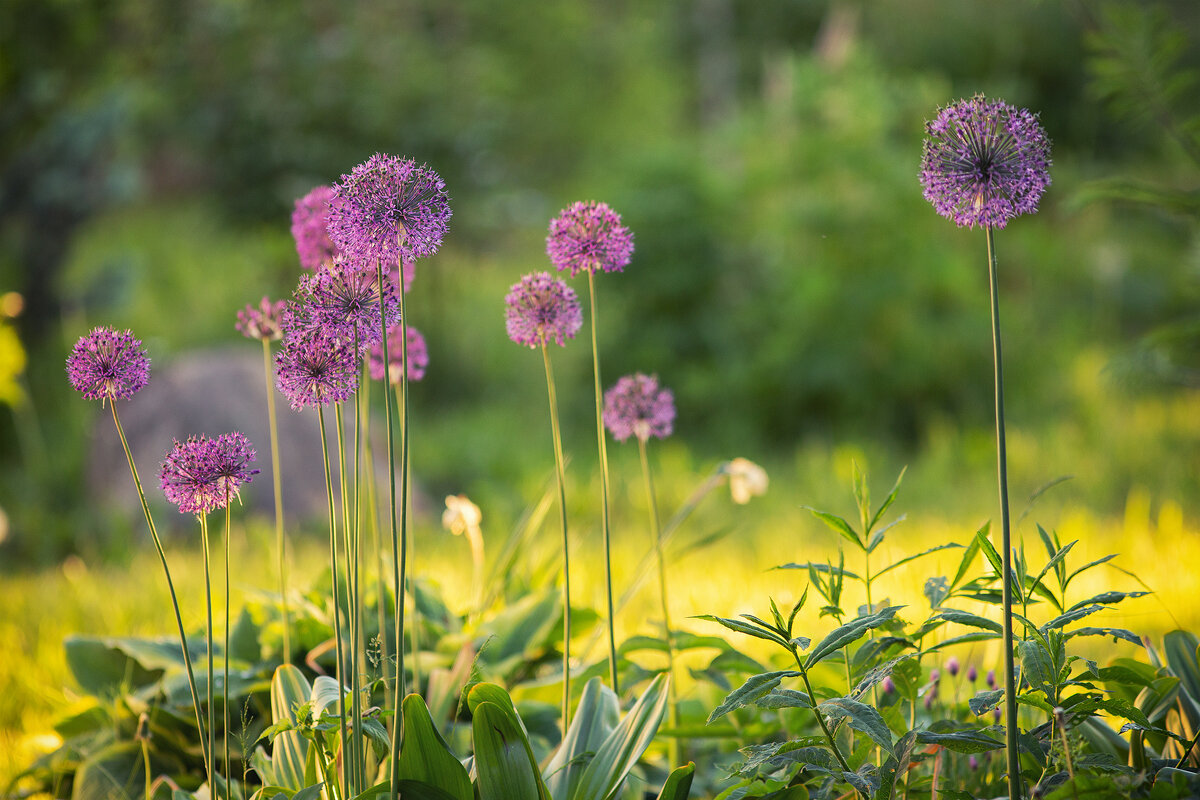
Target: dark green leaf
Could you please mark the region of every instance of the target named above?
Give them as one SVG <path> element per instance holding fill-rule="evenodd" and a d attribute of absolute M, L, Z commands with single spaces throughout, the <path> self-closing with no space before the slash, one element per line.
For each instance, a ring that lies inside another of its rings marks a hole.
<path fill-rule="evenodd" d="M 687 800 L 693 780 L 695 769 L 695 763 L 689 763 L 674 769 L 669 775 L 658 796 L 658 800 Z"/>
<path fill-rule="evenodd" d="M 891 620 L 902 606 L 889 606 L 876 613 L 857 618 L 837 628 L 822 640 L 808 656 L 805 662 L 805 669 L 810 669 L 834 652 L 865 635 L 869 630 L 878 627 Z"/>
<path fill-rule="evenodd" d="M 475 765 L 478 777 L 477 786 L 480 800 L 550 800 L 550 796 L 543 784 L 531 748 L 514 712 L 489 701 L 476 703 L 472 710 L 472 725 L 475 753 Z"/>
<path fill-rule="evenodd" d="M 1100 604 L 1104 605 L 1117 603 L 1125 599 L 1133 599 L 1145 596 L 1151 593 L 1139 591 L 1129 592 L 1109 591 L 1094 596 L 1085 600 L 1078 602 L 1068 609 L 1068 612 L 1072 611 L 1090 604 Z"/>
<path fill-rule="evenodd" d="M 1114 640 L 1121 639 L 1136 645 L 1142 645 L 1142 640 L 1138 635 L 1129 630 L 1116 628 L 1104 628 L 1086 627 L 1073 630 L 1070 633 L 1071 636 L 1112 636 Z"/>
<path fill-rule="evenodd" d="M 788 640 L 771 630 L 765 630 L 753 625 L 737 620 L 718 617 L 711 615 L 698 615 L 691 618 L 702 619 L 715 622 L 733 631 L 754 637 L 774 642 L 790 650 L 790 646 Z"/>
<path fill-rule="evenodd" d="M 397 766 L 397 775 L 402 778 L 417 781 L 439 789 L 455 800 L 473 800 L 473 790 L 470 779 L 458 758 L 450 751 L 429 714 L 423 698 L 415 694 L 409 694 L 402 702 L 403 735 Z M 387 734 L 377 720 L 367 720 L 379 726 L 375 739 L 382 732 L 382 743 L 386 754 L 388 742 Z"/>
<path fill-rule="evenodd" d="M 1051 620 L 1041 627 L 1039 630 L 1044 633 L 1050 630 L 1059 629 L 1072 622 L 1100 611 L 1107 610 L 1105 606 L 1097 605 L 1093 605 L 1082 608 L 1076 608 Z"/>
<path fill-rule="evenodd" d="M 998 633 L 1003 633 L 1003 626 L 999 623 L 969 612 L 952 609 L 945 609 L 939 613 L 939 617 L 947 621 L 991 631 Z"/>
<path fill-rule="evenodd" d="M 729 712 L 753 703 L 770 692 L 781 683 L 784 678 L 798 676 L 802 673 L 788 670 L 760 674 L 752 676 L 741 686 L 728 695 L 724 700 L 709 716 L 707 721 L 709 725 Z"/>
<path fill-rule="evenodd" d="M 765 709 L 796 708 L 813 708 L 813 703 L 808 694 L 795 690 L 777 688 L 755 701 L 755 705 Z"/>
<path fill-rule="evenodd" d="M 977 716 L 980 716 L 996 708 L 1004 699 L 1004 689 L 997 689 L 978 692 L 974 697 L 969 699 L 968 704 L 971 712 Z"/>
<path fill-rule="evenodd" d="M 849 524 L 846 520 L 836 515 L 807 506 L 801 507 L 808 510 L 824 522 L 829 527 L 857 546 L 860 550 L 865 550 L 865 545 L 860 536 Z"/>
<path fill-rule="evenodd" d="M 1005 743 L 977 730 L 965 730 L 953 732 L 942 733 L 926 730 L 917 732 L 916 742 L 920 744 L 935 744 L 956 752 L 968 754 L 979 753 L 1004 748 Z"/>
<path fill-rule="evenodd" d="M 890 751 L 893 745 L 890 732 L 886 723 L 877 710 L 870 706 L 847 697 L 838 697 L 818 704 L 818 710 L 832 719 L 845 719 L 850 727 L 865 734 L 886 751 Z"/>
<path fill-rule="evenodd" d="M 951 589 L 957 588 L 969 570 L 980 550 L 979 538 L 987 536 L 989 531 L 990 523 L 985 523 L 968 544 L 964 552 L 957 571 L 954 578 L 950 583 Z"/>

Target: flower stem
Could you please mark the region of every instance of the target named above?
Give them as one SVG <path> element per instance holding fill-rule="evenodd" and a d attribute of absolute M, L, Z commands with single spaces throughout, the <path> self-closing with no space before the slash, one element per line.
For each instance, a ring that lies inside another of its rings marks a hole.
<path fill-rule="evenodd" d="M 216 787 L 213 783 L 215 768 L 214 725 L 214 694 L 213 622 L 212 609 L 210 552 L 206 512 L 200 512 L 199 517 L 201 532 L 205 582 L 207 657 L 207 698 L 208 739 L 210 795 L 216 798 Z"/>
<path fill-rule="evenodd" d="M 596 425 L 599 455 L 602 498 L 602 525 L 605 556 L 605 574 L 608 618 L 610 678 L 614 692 L 620 695 L 615 640 L 614 615 L 611 566 L 611 541 L 609 499 L 609 476 L 605 434 L 602 415 L 602 393 L 597 341 L 596 302 L 594 279 L 594 271 L 588 270 L 590 309 L 591 337 L 593 354 Z"/>
<path fill-rule="evenodd" d="M 368 516 L 372 551 L 375 555 L 376 567 L 377 639 L 380 649 L 380 672 L 389 661 L 389 651 L 386 639 L 386 592 L 384 576 L 386 567 L 380 540 L 380 526 L 378 516 L 378 487 L 370 435 L 370 395 L 371 381 L 368 377 L 364 382 L 361 394 L 361 401 L 365 410 L 363 417 L 364 457 L 367 467 Z M 384 679 L 383 686 L 385 708 L 391 705 L 391 690 Z"/>
<path fill-rule="evenodd" d="M 224 627 L 223 660 L 223 738 L 223 762 L 227 800 L 232 800 L 232 794 L 229 763 L 229 730 L 230 726 L 229 705 L 230 611 L 230 491 L 227 484 L 225 492 L 224 562 L 224 576 L 225 580 L 224 601 L 225 620 Z"/>
<path fill-rule="evenodd" d="M 269 340 L 263 338 L 264 370 L 266 384 L 275 511 L 276 540 L 283 633 L 283 663 L 291 663 L 290 620 L 287 587 L 286 562 L 279 449 L 278 444 L 277 419 L 275 405 L 275 391 L 272 381 L 271 353 Z"/>
<path fill-rule="evenodd" d="M 163 546 L 147 503 L 142 485 L 117 412 L 115 401 L 110 399 L 109 401 L 116 429 L 125 454 L 151 536 L 162 565 L 174 612 L 190 690 L 193 701 L 194 709 L 209 785 L 212 785 L 211 765 L 208 752 L 205 748 L 206 737 L 204 724 L 201 714 L 201 705 L 176 593 Z"/>
<path fill-rule="evenodd" d="M 358 591 L 355 563 L 356 549 L 353 533 L 357 528 L 357 486 L 356 484 L 353 507 L 350 500 L 344 422 L 340 405 L 335 424 L 339 456 L 339 474 L 342 508 L 342 538 L 344 551 L 343 560 L 349 596 L 346 601 L 349 653 L 344 653 L 345 662 L 348 667 L 351 696 L 351 718 L 345 722 L 350 725 L 350 752 L 344 755 L 350 762 L 350 769 L 356 785 L 361 785 L 361 735 L 360 726 L 361 714 L 358 690 L 359 672 L 356 602 Z M 355 456 L 357 458 L 358 405 L 355 401 L 356 427 Z M 356 335 L 355 352 L 358 351 Z M 354 474 L 357 479 L 357 465 Z"/>
<path fill-rule="evenodd" d="M 810 700 L 813 704 L 811 709 L 836 759 L 843 770 L 847 772 L 853 772 L 837 745 L 835 740 L 825 721 L 823 716 L 816 706 L 816 698 L 805 668 L 797 650 L 793 646 L 791 650 Z"/>
<path fill-rule="evenodd" d="M 570 646 L 571 638 L 570 599 L 569 546 L 565 491 L 565 470 L 561 438 L 555 383 L 547 343 L 542 341 L 542 350 L 547 382 L 550 414 L 559 498 L 560 518 L 563 552 L 563 652 L 562 672 L 563 676 L 562 717 L 562 729 L 565 735 L 570 723 Z"/>
<path fill-rule="evenodd" d="M 1001 511 L 1002 539 L 1002 585 L 1006 735 L 1006 749 L 1008 780 L 1009 800 L 1019 800 L 1022 795 L 1017 736 L 1017 711 L 1015 679 L 1012 603 L 1012 550 L 1009 515 L 1002 359 L 998 296 L 997 270 L 992 227 L 986 227 L 986 237 L 989 271 L 994 361 L 998 481 Z"/>
<path fill-rule="evenodd" d="M 654 541 L 657 561 L 657 567 L 663 618 L 663 635 L 667 649 L 670 702 L 668 708 L 668 721 L 675 734 L 670 739 L 668 745 L 669 767 L 673 768 L 682 764 L 680 741 L 677 734 L 679 722 L 678 717 L 678 691 L 676 683 L 675 650 L 670 619 L 664 549 L 655 490 L 647 453 L 646 441 L 639 436 L 638 440 L 651 526 L 651 535 Z"/>
<path fill-rule="evenodd" d="M 406 557 L 407 561 L 406 576 L 406 594 L 414 597 L 414 606 L 409 624 L 409 630 L 411 641 L 413 681 L 413 692 L 421 693 L 420 653 L 420 634 L 421 620 L 420 609 L 416 601 L 416 594 L 413 588 L 414 582 L 412 563 L 415 552 L 415 530 L 412 536 L 406 536 Z M 404 442 L 407 425 L 407 394 L 398 384 L 395 389 L 397 406 L 402 423 L 401 428 L 401 437 Z M 402 468 L 402 474 L 407 476 L 410 465 L 411 456 L 406 454 Z M 405 500 L 408 500 L 411 493 L 411 483 L 404 481 Z"/>
<path fill-rule="evenodd" d="M 330 533 L 330 556 L 337 683 L 338 688 L 339 728 L 340 735 L 342 771 L 341 775 L 343 796 L 350 796 L 348 775 L 349 761 L 349 751 L 346 730 L 344 679 L 344 666 L 340 614 L 340 598 L 337 555 L 336 516 L 332 481 L 323 406 L 318 406 L 318 416 L 322 447 L 324 472 L 327 490 Z M 340 420 L 341 410 L 340 403 L 335 405 L 335 412 Z"/>

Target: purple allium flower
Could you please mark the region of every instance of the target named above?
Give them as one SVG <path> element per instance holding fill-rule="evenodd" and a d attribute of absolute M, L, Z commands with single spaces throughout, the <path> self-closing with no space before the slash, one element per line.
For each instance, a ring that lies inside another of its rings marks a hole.
<path fill-rule="evenodd" d="M 160 468 L 160 485 L 168 501 L 178 506 L 180 513 L 202 514 L 210 512 L 223 505 L 225 498 L 224 486 L 219 481 L 216 467 L 218 446 L 216 440 L 211 440 L 202 435 L 190 437 L 184 442 L 175 440 L 173 449 L 168 452 Z"/>
<path fill-rule="evenodd" d="M 412 160 L 377 153 L 357 167 L 334 187 L 336 201 L 331 204 L 328 229 L 333 242 L 342 252 L 369 262 L 380 260 L 390 265 L 402 256 L 410 259 L 433 255 L 439 249 L 452 213 L 443 180 L 433 170 Z"/>
<path fill-rule="evenodd" d="M 969 100 L 961 100 L 940 110 L 936 118 L 925 125 L 927 133 L 920 177 L 925 197 L 940 215 L 954 221 L 958 226 L 1004 228 L 1009 220 L 1021 214 L 1036 212 L 1039 199 L 1050 184 L 1050 143 L 1035 114 L 977 94 Z"/>
<path fill-rule="evenodd" d="M 245 308 L 238 311 L 235 328 L 247 338 L 271 341 L 282 338 L 281 318 L 287 304 L 282 300 L 273 303 L 265 295 L 258 305 L 248 304 Z"/>
<path fill-rule="evenodd" d="M 582 325 L 582 311 L 575 292 L 563 281 L 545 272 L 527 274 L 517 283 L 512 286 L 506 298 L 506 327 L 508 335 L 514 342 L 536 348 L 553 341 L 562 346 L 573 337 Z"/>
<path fill-rule="evenodd" d="M 978 679 L 978 672 L 976 666 L 973 664 L 968 667 L 967 673 L 967 677 L 970 682 L 973 683 Z"/>
<path fill-rule="evenodd" d="M 226 497 L 237 496 L 242 485 L 251 481 L 253 475 L 259 474 L 260 470 L 248 466 L 256 460 L 256 451 L 246 436 L 238 431 L 220 435 L 215 441 L 213 469 L 217 486 L 222 496 L 221 506 L 224 506 Z"/>
<path fill-rule="evenodd" d="M 429 360 L 425 338 L 416 328 L 407 327 L 407 366 L 410 380 L 417 381 L 423 379 Z M 404 373 L 404 366 L 401 359 L 401 328 L 398 324 L 389 330 L 388 338 L 389 382 L 393 384 L 399 383 Z M 373 380 L 382 380 L 385 374 L 382 343 L 376 343 L 371 350 L 369 364 L 370 375 Z"/>
<path fill-rule="evenodd" d="M 352 346 L 345 340 L 319 327 L 311 327 L 289 332 L 275 358 L 277 387 L 288 399 L 293 410 L 300 410 L 307 406 L 322 406 L 347 399 L 353 395 L 357 386 L 358 357 Z"/>
<path fill-rule="evenodd" d="M 391 281 L 385 280 L 381 293 L 376 270 L 360 268 L 343 256 L 338 256 L 334 261 L 323 264 L 311 275 L 303 275 L 295 294 L 301 305 L 301 310 L 293 310 L 290 320 L 294 326 L 302 317 L 305 324 L 318 327 L 351 343 L 355 341 L 364 349 L 381 340 L 380 307 L 381 302 L 389 328 L 399 321 L 399 300 Z"/>
<path fill-rule="evenodd" d="M 997 684 L 996 683 L 996 675 L 994 669 L 990 669 L 987 674 L 986 678 L 987 684 L 990 689 L 995 689 Z"/>
<path fill-rule="evenodd" d="M 882 682 L 882 687 L 885 694 L 892 694 L 895 690 L 895 685 L 891 676 L 885 676 Z"/>
<path fill-rule="evenodd" d="M 128 330 L 121 332 L 105 327 L 97 327 L 77 341 L 67 359 L 66 366 L 69 382 L 85 399 L 102 400 L 128 399 L 148 383 L 150 361 L 139 340 Z"/>
<path fill-rule="evenodd" d="M 947 671 L 950 673 L 951 677 L 956 677 L 960 670 L 960 662 L 958 658 L 952 655 L 947 661 L 946 664 Z"/>
<path fill-rule="evenodd" d="M 639 373 L 623 377 L 604 394 L 603 423 L 617 441 L 623 441 L 633 435 L 645 443 L 652 435 L 663 439 L 671 434 L 675 411 L 673 396 L 670 390 L 659 388 L 657 377 Z"/>
<path fill-rule="evenodd" d="M 304 269 L 315 270 L 323 263 L 332 260 L 338 251 L 327 231 L 331 202 L 334 197 L 333 187 L 322 185 L 316 187 L 303 197 L 296 200 L 292 216 L 291 230 L 301 265 Z"/>
<path fill-rule="evenodd" d="M 604 203 L 590 202 L 577 202 L 566 209 L 550 222 L 546 251 L 553 265 L 560 270 L 568 270 L 573 277 L 584 271 L 622 271 L 630 262 L 634 247 L 632 233 L 622 225 L 620 216 Z"/>

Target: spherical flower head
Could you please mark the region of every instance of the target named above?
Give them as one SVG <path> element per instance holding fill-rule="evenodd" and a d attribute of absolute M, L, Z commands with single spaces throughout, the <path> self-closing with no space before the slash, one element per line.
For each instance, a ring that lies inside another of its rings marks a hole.
<path fill-rule="evenodd" d="M 139 340 L 133 337 L 129 329 L 121 332 L 105 327 L 97 327 L 77 341 L 67 359 L 66 366 L 69 382 L 85 399 L 96 400 L 128 399 L 148 383 L 150 361 Z"/>
<path fill-rule="evenodd" d="M 281 318 L 287 305 L 283 300 L 272 302 L 265 295 L 258 305 L 249 304 L 237 312 L 237 321 L 234 328 L 248 338 L 270 341 L 282 338 Z"/>
<path fill-rule="evenodd" d="M 940 215 L 952 220 L 960 227 L 978 227 L 1004 228 L 1009 220 L 1021 214 L 1036 212 L 1039 200 L 1050 183 L 1050 142 L 1034 113 L 977 95 L 969 100 L 961 100 L 940 110 L 936 118 L 926 124 L 927 133 L 920 175 L 925 197 Z"/>
<path fill-rule="evenodd" d="M 406 355 L 409 378 L 412 382 L 423 379 L 429 360 L 425 338 L 416 328 L 407 327 L 407 348 Z M 397 325 L 389 330 L 388 339 L 388 366 L 387 371 L 389 383 L 394 384 L 400 383 L 404 374 L 404 365 L 401 359 L 401 343 L 402 331 L 401 326 Z M 383 380 L 385 372 L 382 343 L 376 343 L 372 348 L 369 361 L 370 376 L 374 380 Z"/>
<path fill-rule="evenodd" d="M 410 259 L 430 256 L 436 253 L 442 242 L 452 213 L 444 182 L 431 168 L 411 160 L 383 154 L 375 154 L 335 185 L 328 226 L 329 235 L 340 251 L 369 262 L 379 260 L 386 264 L 396 263 L 401 257 Z"/>
<path fill-rule="evenodd" d="M 173 449 L 168 452 L 160 468 L 160 485 L 168 501 L 176 505 L 181 513 L 201 514 L 210 512 L 224 505 L 225 492 L 217 474 L 217 442 L 203 435 L 190 437 L 184 442 L 175 440 Z"/>
<path fill-rule="evenodd" d="M 227 498 L 239 496 L 239 491 L 242 485 L 251 481 L 253 475 L 259 474 L 259 470 L 250 466 L 256 459 L 256 451 L 246 436 L 239 432 L 230 432 L 217 437 L 213 451 L 213 469 L 218 490 L 221 495 L 221 507 L 224 507 Z"/>
<path fill-rule="evenodd" d="M 322 406 L 346 400 L 354 394 L 357 386 L 358 357 L 350 343 L 337 335 L 318 327 L 299 328 L 286 336 L 275 360 L 277 387 L 288 399 L 293 410 L 300 410 L 307 406 Z"/>
<path fill-rule="evenodd" d="M 639 373 L 623 377 L 604 394 L 603 423 L 617 441 L 624 441 L 632 435 L 645 443 L 652 435 L 663 439 L 671 434 L 675 411 L 673 396 L 670 390 L 660 388 L 656 377 Z"/>
<path fill-rule="evenodd" d="M 380 305 L 389 328 L 399 322 L 399 298 L 391 282 L 385 278 L 381 290 L 377 271 L 360 262 L 356 263 L 344 256 L 339 256 L 332 261 L 323 264 L 313 275 L 303 275 L 295 294 L 303 312 L 293 312 L 293 319 L 298 320 L 301 313 L 308 325 L 322 328 L 329 333 L 352 343 L 357 341 L 360 348 L 367 349 L 381 339 Z"/>
<path fill-rule="evenodd" d="M 331 239 L 327 230 L 331 203 L 334 197 L 333 187 L 322 185 L 316 187 L 303 197 L 296 199 L 292 216 L 291 228 L 300 262 L 303 269 L 316 270 L 321 264 L 333 259 L 339 251 Z"/>
<path fill-rule="evenodd" d="M 588 201 L 574 203 L 550 222 L 546 248 L 548 256 L 556 269 L 569 271 L 573 277 L 583 272 L 606 271 L 622 271 L 630 262 L 634 247 L 632 234 L 621 222 L 620 216 L 604 203 Z"/>
<path fill-rule="evenodd" d="M 582 325 L 582 311 L 576 293 L 563 281 L 545 272 L 528 274 L 512 286 L 506 298 L 506 327 L 509 336 L 514 342 L 536 348 L 553 341 L 563 347 L 568 339 L 573 338 Z"/>
<path fill-rule="evenodd" d="M 747 459 L 739 457 L 731 460 L 724 465 L 723 470 L 728 474 L 732 501 L 738 504 L 748 504 L 753 497 L 765 494 L 769 485 L 768 475 L 762 467 Z"/>

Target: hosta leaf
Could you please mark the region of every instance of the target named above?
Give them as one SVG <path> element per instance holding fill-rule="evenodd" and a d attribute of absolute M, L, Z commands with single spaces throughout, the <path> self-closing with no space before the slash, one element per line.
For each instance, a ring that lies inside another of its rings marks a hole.
<path fill-rule="evenodd" d="M 617 795 L 626 777 L 652 742 L 664 715 L 668 699 L 669 679 L 665 673 L 655 678 L 600 747 L 586 767 L 574 792 L 568 800 L 609 800 Z"/>
<path fill-rule="evenodd" d="M 283 732 L 276 736 L 272 744 L 272 763 L 275 783 L 293 792 L 298 791 L 306 786 L 305 766 L 310 744 L 299 732 Z M 297 667 L 287 664 L 276 669 L 271 686 L 271 704 L 272 718 L 277 722 L 297 723 L 296 708 L 309 701 L 312 691 L 310 684 Z"/>
<path fill-rule="evenodd" d="M 670 773 L 659 794 L 657 800 L 687 800 L 692 785 L 695 769 L 695 764 L 690 762 L 675 769 Z"/>
<path fill-rule="evenodd" d="M 433 721 L 422 697 L 416 694 L 409 694 L 402 702 L 403 735 L 397 766 L 397 775 L 401 778 L 420 782 L 441 790 L 454 800 L 472 800 L 474 791 L 467 773 L 458 759 L 449 749 Z M 379 727 L 372 739 L 374 745 L 382 732 L 383 751 L 387 752 L 388 739 L 386 731 L 377 720 L 365 720 Z"/>
<path fill-rule="evenodd" d="M 574 796 L 575 790 L 589 761 L 620 722 L 620 704 L 617 695 L 597 678 L 593 677 L 587 682 L 566 734 L 558 748 L 543 770 L 547 787 L 554 798 L 569 798 Z"/>
<path fill-rule="evenodd" d="M 514 712 L 489 701 L 477 702 L 473 710 L 472 727 L 475 752 L 474 762 L 477 775 L 477 788 L 480 800 L 550 800 L 550 796 L 542 781 L 530 745 Z"/>

